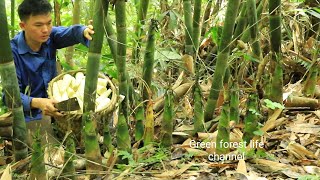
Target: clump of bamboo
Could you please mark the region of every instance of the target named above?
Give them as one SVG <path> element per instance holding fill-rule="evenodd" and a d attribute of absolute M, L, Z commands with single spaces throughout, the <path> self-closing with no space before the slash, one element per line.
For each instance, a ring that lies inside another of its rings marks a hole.
<path fill-rule="evenodd" d="M 282 92 L 283 86 L 283 71 L 282 64 L 281 45 L 281 41 L 282 37 L 281 30 L 281 0 L 269 0 L 269 10 L 270 32 L 270 38 L 272 54 L 272 60 L 273 58 L 272 65 L 274 70 L 275 71 L 270 73 L 274 76 L 272 76 L 271 81 L 271 88 L 270 95 L 269 99 L 273 101 L 273 102 L 277 102 L 281 104 L 283 104 Z"/>
<path fill-rule="evenodd" d="M 227 146 L 222 146 L 225 144 L 229 144 L 230 137 L 230 133 L 229 122 L 230 122 L 229 115 L 230 114 L 229 101 L 225 101 L 222 107 L 222 111 L 220 117 L 218 127 L 218 132 L 216 140 L 216 153 L 219 154 L 227 154 L 229 151 L 229 147 Z"/>
<path fill-rule="evenodd" d="M 73 179 L 74 179 L 75 169 L 73 162 L 75 153 L 76 153 L 75 148 L 75 143 L 73 137 L 69 136 L 68 136 L 66 140 L 66 151 L 64 155 L 64 159 L 66 164 L 65 165 L 63 171 L 64 174 L 66 175 L 70 175 L 70 178 Z"/>
<path fill-rule="evenodd" d="M 41 144 L 41 140 L 40 131 L 39 129 L 34 133 L 33 142 L 33 150 L 31 159 L 31 163 L 30 178 L 32 180 L 43 179 L 47 179 L 46 174 L 45 166 L 44 161 L 44 153 Z"/>
<path fill-rule="evenodd" d="M 13 113 L 13 144 L 14 156 L 16 162 L 27 157 L 28 150 L 26 145 L 27 143 L 27 134 L 25 121 L 19 87 L 14 63 L 10 43 L 9 36 L 7 19 L 5 1 L 0 1 L 0 23 L 2 25 L 0 29 L 0 40 L 1 44 L 0 53 L 0 74 L 2 78 L 2 85 L 5 95 L 6 99 L 7 107 L 11 109 Z"/>
<path fill-rule="evenodd" d="M 259 113 L 258 102 L 258 98 L 256 94 L 252 93 L 249 96 L 247 104 L 247 108 L 246 115 L 244 121 L 245 125 L 244 130 L 243 140 L 248 144 L 250 141 L 254 136 L 254 131 L 257 131 L 258 129 Z"/>
<path fill-rule="evenodd" d="M 229 45 L 230 45 L 233 33 L 236 17 L 237 16 L 240 3 L 240 0 L 236 0 L 232 1 L 228 1 L 227 11 L 226 14 L 225 19 L 225 23 L 223 29 L 221 40 L 219 46 L 218 56 L 217 59 L 216 68 L 213 77 L 213 83 L 211 87 L 210 92 L 205 109 L 204 119 L 207 121 L 211 120 L 213 117 L 214 111 L 216 107 L 218 97 L 223 85 L 223 81 L 228 64 L 228 60 L 230 48 Z"/>
<path fill-rule="evenodd" d="M 169 89 L 168 89 L 165 94 L 165 103 L 163 115 L 162 128 L 162 133 L 161 146 L 169 148 L 172 146 L 172 141 L 173 123 L 173 115 L 174 117 L 173 110 L 173 90 Z"/>
<path fill-rule="evenodd" d="M 192 40 L 193 32 L 192 27 L 193 29 L 192 22 L 192 13 L 191 0 L 183 0 L 184 19 L 185 27 L 185 53 L 189 55 L 193 56 L 194 50 L 193 42 Z"/>
<path fill-rule="evenodd" d="M 198 82 L 198 80 L 194 86 L 194 133 L 201 132 L 203 132 L 205 128 L 204 125 L 204 120 L 203 122 L 204 117 L 203 106 L 202 99 L 202 95 L 200 86 Z"/>

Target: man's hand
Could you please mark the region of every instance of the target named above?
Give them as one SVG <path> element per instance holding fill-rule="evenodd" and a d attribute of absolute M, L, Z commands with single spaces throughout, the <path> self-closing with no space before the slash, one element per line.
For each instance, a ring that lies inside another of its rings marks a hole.
<path fill-rule="evenodd" d="M 94 34 L 92 23 L 92 19 L 91 21 L 90 19 L 89 24 L 86 29 L 85 29 L 83 33 L 84 37 L 88 39 L 88 40 L 92 40 L 92 36 L 90 35 Z"/>
<path fill-rule="evenodd" d="M 31 107 L 33 108 L 37 108 L 41 109 L 43 114 L 46 115 L 54 117 L 62 117 L 63 115 L 63 114 L 59 112 L 57 108 L 54 107 L 54 104 L 58 103 L 58 101 L 52 99 L 44 98 L 33 98 L 31 102 Z"/>

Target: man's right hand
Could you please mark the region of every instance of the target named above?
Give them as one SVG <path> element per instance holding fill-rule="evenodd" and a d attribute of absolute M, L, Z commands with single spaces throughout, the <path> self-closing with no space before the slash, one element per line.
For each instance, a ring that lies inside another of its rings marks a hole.
<path fill-rule="evenodd" d="M 63 115 L 63 114 L 59 112 L 57 108 L 56 109 L 54 105 L 59 102 L 57 101 L 52 99 L 44 98 L 33 98 L 31 102 L 31 106 L 32 108 L 36 108 L 41 109 L 43 114 L 46 115 L 54 117 L 62 117 Z"/>

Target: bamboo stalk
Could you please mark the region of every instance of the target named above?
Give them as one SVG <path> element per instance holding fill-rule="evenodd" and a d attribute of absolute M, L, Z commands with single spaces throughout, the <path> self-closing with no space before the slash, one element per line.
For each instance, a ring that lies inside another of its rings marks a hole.
<path fill-rule="evenodd" d="M 104 123 L 104 128 L 103 143 L 105 150 L 109 150 L 107 151 L 111 153 L 113 151 L 114 147 L 112 143 L 112 137 L 110 133 L 109 123 L 104 122 L 106 123 Z"/>
<path fill-rule="evenodd" d="M 247 109 L 246 116 L 244 120 L 245 125 L 243 139 L 245 143 L 246 141 L 248 145 L 249 144 L 251 139 L 255 136 L 254 133 L 254 131 L 258 130 L 258 115 L 259 111 L 258 106 L 258 99 L 256 94 L 251 93 L 249 96 L 247 104 Z"/>
<path fill-rule="evenodd" d="M 135 140 L 138 141 L 142 139 L 143 137 L 144 131 L 144 127 L 143 122 L 145 118 L 144 117 L 144 108 L 141 104 L 138 108 L 137 106 L 137 111 L 135 115 L 136 122 L 135 127 Z"/>
<path fill-rule="evenodd" d="M 73 163 L 74 157 L 75 152 L 76 154 L 75 147 L 75 143 L 73 137 L 69 136 L 68 135 L 66 142 L 66 152 L 64 153 L 64 157 L 65 163 L 66 163 L 64 167 L 63 172 L 66 175 L 74 175 L 75 173 L 75 168 Z M 74 176 L 70 176 L 70 177 L 72 180 L 76 178 Z"/>
<path fill-rule="evenodd" d="M 213 2 L 212 0 L 208 0 L 205 10 L 202 22 L 202 25 L 201 36 L 204 36 L 206 31 L 207 31 L 207 27 L 209 18 L 211 13 L 212 2 Z"/>
<path fill-rule="evenodd" d="M 142 28 L 144 25 L 146 20 L 147 12 L 149 4 L 149 0 L 141 0 L 139 1 L 141 2 L 137 3 L 138 9 L 138 17 L 136 25 L 136 37 L 137 37 L 135 42 L 134 42 L 135 44 L 132 52 L 132 56 L 135 61 L 138 62 L 140 57 L 141 42 L 141 38 L 143 34 L 143 28 Z"/>
<path fill-rule="evenodd" d="M 246 26 L 247 26 L 247 17 L 246 15 L 247 7 L 246 5 L 242 5 L 240 12 L 240 14 L 238 18 L 237 19 L 237 24 L 234 34 L 233 38 L 236 40 L 240 39 L 243 34 L 244 31 Z"/>
<path fill-rule="evenodd" d="M 261 51 L 259 39 L 258 26 L 257 14 L 256 7 L 256 1 L 254 0 L 247 0 L 246 7 L 247 5 L 247 12 L 248 22 L 250 26 L 251 41 L 253 53 L 254 57 L 258 58 L 261 62 L 260 56 L 261 58 Z"/>
<path fill-rule="evenodd" d="M 240 103 L 239 98 L 239 88 L 238 83 L 237 81 L 233 81 L 231 88 L 230 97 L 230 121 L 235 121 L 236 124 L 240 123 L 239 122 L 240 117 L 239 106 Z"/>
<path fill-rule="evenodd" d="M 191 0 L 183 0 L 184 19 L 185 27 L 185 53 L 189 55 L 193 56 L 194 52 L 193 39 L 192 41 L 193 32 L 192 19 Z"/>
<path fill-rule="evenodd" d="M 223 85 L 223 81 L 227 67 L 227 63 L 229 55 L 230 48 L 229 45 L 230 45 L 233 32 L 236 18 L 240 3 L 240 0 L 235 0 L 233 1 L 228 1 L 227 11 L 226 14 L 225 19 L 225 23 L 223 28 L 222 37 L 220 42 L 217 60 L 216 67 L 213 77 L 213 83 L 211 87 L 210 92 L 205 109 L 205 115 L 204 113 L 205 121 L 205 122 L 210 121 L 213 117 L 214 111 L 216 107 L 218 97 Z"/>
<path fill-rule="evenodd" d="M 10 44 L 9 37 L 7 18 L 5 5 L 5 1 L 0 1 L 0 23 L 2 26 L 0 29 L 0 40 L 1 44 L 0 53 L 0 74 L 2 78 L 2 85 L 5 95 L 6 99 L 7 107 L 11 109 L 13 114 L 13 142 L 14 156 L 16 162 L 27 157 L 27 135 L 25 119 L 24 117 L 22 103 L 20 96 L 20 92 L 14 63 Z"/>
<path fill-rule="evenodd" d="M 102 161 L 99 144 L 97 139 L 95 127 L 93 122 L 94 120 L 94 115 L 91 113 L 95 112 L 95 108 L 96 92 L 99 69 L 103 39 L 103 25 L 104 11 L 108 10 L 109 0 L 96 0 L 94 9 L 95 9 L 93 20 L 93 25 L 95 28 L 95 34 L 93 34 L 92 39 L 93 39 L 90 43 L 87 63 L 86 70 L 85 87 L 84 92 L 84 102 L 83 106 L 84 108 L 84 112 L 82 118 L 82 123 L 84 126 L 85 154 L 87 159 L 91 161 L 87 165 L 87 171 L 91 171 L 102 170 L 102 166 L 98 165 L 102 163 Z M 90 175 L 91 179 L 92 178 L 96 177 L 95 173 Z"/>
<path fill-rule="evenodd" d="M 81 0 L 74 0 L 73 2 L 74 8 L 73 6 L 73 11 L 72 24 L 79 24 L 80 22 L 80 18 L 81 4 Z M 66 61 L 68 65 L 72 68 L 76 67 L 75 66 L 74 60 L 71 58 L 73 58 L 74 50 L 75 49 L 74 46 L 69 46 L 71 47 L 67 47 L 65 55 Z"/>
<path fill-rule="evenodd" d="M 47 179 L 46 177 L 46 173 L 44 161 L 44 153 L 41 146 L 41 140 L 40 131 L 39 129 L 35 132 L 34 136 L 33 145 L 33 149 L 31 161 L 30 179 L 32 180 L 43 179 Z"/>
<path fill-rule="evenodd" d="M 12 39 L 15 35 L 14 27 L 15 25 L 15 0 L 11 0 L 11 37 Z"/>
<path fill-rule="evenodd" d="M 124 151 L 131 152 L 131 140 L 128 129 L 127 120 L 122 112 L 121 114 L 120 112 L 119 116 L 119 120 L 118 120 L 116 136 L 117 141 L 117 145 L 118 149 Z M 121 155 L 120 158 L 122 158 L 120 161 L 122 163 L 128 163 L 128 159 L 122 159 L 124 158 Z"/>
<path fill-rule="evenodd" d="M 218 129 L 218 133 L 216 139 L 216 145 L 217 143 L 216 149 L 216 153 L 219 154 L 226 154 L 229 152 L 230 148 L 231 147 L 225 146 L 223 145 L 226 144 L 230 144 L 230 131 L 229 124 L 230 120 L 229 118 L 230 112 L 229 103 L 230 102 L 226 101 L 225 102 L 223 105 L 221 115 L 219 120 Z"/>
<path fill-rule="evenodd" d="M 203 0 L 195 0 L 194 2 L 194 6 L 193 21 L 192 38 L 194 46 L 194 49 L 197 54 L 198 51 L 199 44 L 200 30 L 200 23 L 201 7 L 201 1 Z"/>
<path fill-rule="evenodd" d="M 203 110 L 202 95 L 200 86 L 198 82 L 195 84 L 194 91 L 194 133 L 203 132 L 205 128 L 204 125 L 204 114 Z"/>
<path fill-rule="evenodd" d="M 270 72 L 273 76 L 271 79 L 271 88 L 270 95 L 269 99 L 273 101 L 278 103 L 283 104 L 282 96 L 283 80 L 282 58 L 281 51 L 281 42 L 282 38 L 281 29 L 281 0 L 269 0 L 269 8 L 270 34 L 270 38 L 272 54 L 274 66 L 274 72 Z"/>
<path fill-rule="evenodd" d="M 152 143 L 153 143 L 154 139 L 154 122 L 153 105 L 153 100 L 151 99 L 149 99 L 146 106 L 146 117 L 144 135 L 144 146 L 146 146 Z"/>
<path fill-rule="evenodd" d="M 151 84 L 153 73 L 154 56 L 155 50 L 155 32 L 157 28 L 157 21 L 153 19 L 152 19 L 149 27 L 147 44 L 144 58 L 143 73 L 143 79 L 145 83 L 143 90 L 143 101 L 147 101 L 148 99 L 152 98 Z"/>
<path fill-rule="evenodd" d="M 121 102 L 120 106 L 120 110 L 119 113 L 123 113 L 123 114 L 127 120 L 128 119 L 129 103 L 128 99 L 129 95 L 128 82 L 127 78 L 126 61 L 126 30 L 126 4 L 125 0 L 117 0 L 115 3 L 116 24 L 117 34 L 117 53 L 116 62 L 118 71 L 119 87 L 119 94 L 125 96 L 125 99 Z"/>
<path fill-rule="evenodd" d="M 173 123 L 173 115 L 174 117 L 173 110 L 173 104 L 174 106 L 173 99 L 173 91 L 170 89 L 169 88 L 166 92 L 165 97 L 165 103 L 163 117 L 162 126 L 162 132 L 161 145 L 164 147 L 170 148 L 172 145 L 173 141 L 172 141 Z"/>

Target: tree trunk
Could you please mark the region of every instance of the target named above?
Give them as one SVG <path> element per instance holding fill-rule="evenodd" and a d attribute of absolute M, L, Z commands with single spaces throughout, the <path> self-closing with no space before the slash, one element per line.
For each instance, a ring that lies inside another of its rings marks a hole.
<path fill-rule="evenodd" d="M 5 5 L 5 1 L 0 1 L 0 24 L 2 25 L 0 29 L 0 39 L 1 45 L 0 52 L 0 75 L 2 78 L 2 85 L 6 98 L 7 107 L 12 110 L 13 114 L 13 145 L 15 161 L 18 161 L 27 157 L 27 135 L 26 126 L 20 94 L 19 86 L 14 63 L 10 44 L 8 28 L 6 10 Z"/>
<path fill-rule="evenodd" d="M 59 0 L 54 0 L 54 18 L 55 16 L 54 22 L 55 26 L 61 26 L 61 24 L 60 11 L 61 7 L 58 1 Z"/>
<path fill-rule="evenodd" d="M 207 102 L 205 109 L 205 113 L 204 117 L 206 122 L 212 119 L 214 114 L 214 111 L 216 107 L 218 97 L 223 85 L 223 81 L 228 64 L 228 60 L 230 48 L 229 45 L 230 45 L 233 33 L 236 17 L 237 16 L 240 3 L 240 0 L 236 0 L 232 1 L 228 1 L 227 11 L 226 14 L 225 19 L 225 23 L 223 29 L 221 40 L 219 46 L 218 56 L 217 59 L 216 68 L 213 77 L 213 82 Z"/>

